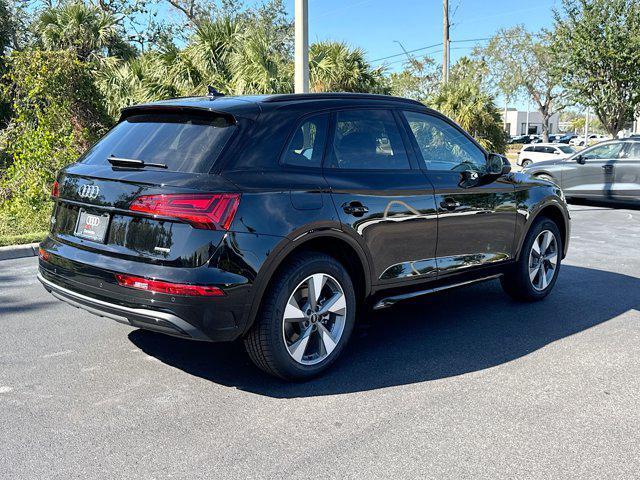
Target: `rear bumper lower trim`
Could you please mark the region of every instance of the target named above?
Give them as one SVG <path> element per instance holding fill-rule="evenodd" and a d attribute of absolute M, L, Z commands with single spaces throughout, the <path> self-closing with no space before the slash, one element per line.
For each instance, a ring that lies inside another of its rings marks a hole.
<path fill-rule="evenodd" d="M 74 307 L 79 308 L 98 316 L 108 318 L 126 324 L 140 328 L 157 331 L 162 333 L 204 341 L 212 341 L 206 335 L 194 326 L 183 319 L 170 313 L 146 309 L 126 307 L 87 296 L 60 286 L 43 277 L 39 272 L 37 278 L 54 297 Z"/>

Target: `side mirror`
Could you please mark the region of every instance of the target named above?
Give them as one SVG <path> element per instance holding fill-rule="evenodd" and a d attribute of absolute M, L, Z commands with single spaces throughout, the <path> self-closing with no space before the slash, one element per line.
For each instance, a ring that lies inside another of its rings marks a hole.
<path fill-rule="evenodd" d="M 487 158 L 486 169 L 486 175 L 501 175 L 509 173 L 511 171 L 511 167 L 510 163 L 507 158 L 501 155 L 493 153 L 490 153 Z"/>
<path fill-rule="evenodd" d="M 586 160 L 583 155 L 579 155 L 575 157 L 575 161 L 579 164 L 584 165 L 586 162 Z"/>

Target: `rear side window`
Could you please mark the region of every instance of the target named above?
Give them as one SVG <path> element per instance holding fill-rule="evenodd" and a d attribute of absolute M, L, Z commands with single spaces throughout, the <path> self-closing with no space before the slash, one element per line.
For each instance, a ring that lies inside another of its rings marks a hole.
<path fill-rule="evenodd" d="M 87 164 L 109 164 L 107 159 L 111 156 L 122 158 L 140 160 L 147 162 L 165 164 L 170 171 L 194 173 L 206 173 L 211 169 L 236 127 L 226 117 L 174 114 L 146 114 L 129 117 L 117 125 L 83 156 L 81 162 Z"/>
<path fill-rule="evenodd" d="M 409 170 L 410 166 L 407 154 L 395 119 L 391 111 L 385 110 L 348 110 L 337 112 L 332 154 L 327 167 L 345 169 L 382 169 Z"/>
<path fill-rule="evenodd" d="M 282 163 L 293 166 L 310 167 L 321 167 L 327 130 L 328 120 L 328 114 L 320 114 L 305 119 L 297 126 L 291 139 L 285 151 L 282 159 Z"/>

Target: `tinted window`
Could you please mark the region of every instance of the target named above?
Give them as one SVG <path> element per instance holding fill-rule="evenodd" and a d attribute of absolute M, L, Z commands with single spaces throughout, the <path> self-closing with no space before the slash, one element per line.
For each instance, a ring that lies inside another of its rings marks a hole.
<path fill-rule="evenodd" d="M 107 160 L 110 156 L 166 164 L 169 170 L 173 171 L 203 173 L 210 170 L 235 128 L 226 118 L 171 114 L 133 115 L 117 125 L 93 147 L 87 152 L 81 161 L 88 164 L 108 164 Z"/>
<path fill-rule="evenodd" d="M 328 121 L 328 115 L 324 114 L 311 117 L 304 120 L 297 126 L 291 139 L 285 151 L 282 162 L 290 165 L 309 167 L 320 167 L 322 162 Z"/>
<path fill-rule="evenodd" d="M 558 146 L 557 148 L 561 151 L 566 154 L 571 154 L 577 152 L 572 147 L 566 146 Z"/>
<path fill-rule="evenodd" d="M 615 159 L 619 157 L 621 151 L 623 146 L 622 141 L 617 143 L 613 143 L 602 145 L 597 146 L 585 151 L 582 155 L 584 159 L 590 160 L 605 159 Z"/>
<path fill-rule="evenodd" d="M 536 149 L 533 147 L 527 147 L 523 150 L 525 151 L 528 152 L 532 152 Z"/>
<path fill-rule="evenodd" d="M 413 112 L 403 112 L 414 135 L 426 166 L 430 170 L 454 170 L 458 171 L 469 170 L 483 171 L 487 162 L 484 153 L 460 130 L 439 118 L 425 114 Z"/>
<path fill-rule="evenodd" d="M 553 147 L 543 147 L 544 154 L 545 153 L 550 154 L 554 154 L 556 153 L 556 149 Z"/>
<path fill-rule="evenodd" d="M 333 143 L 333 154 L 327 166 L 331 168 L 352 169 L 410 169 L 409 162 L 396 121 L 392 113 L 386 110 L 349 110 L 336 112 L 336 126 Z"/>
<path fill-rule="evenodd" d="M 640 143 L 635 142 L 631 142 L 626 145 L 622 158 L 636 160 L 640 159 Z"/>

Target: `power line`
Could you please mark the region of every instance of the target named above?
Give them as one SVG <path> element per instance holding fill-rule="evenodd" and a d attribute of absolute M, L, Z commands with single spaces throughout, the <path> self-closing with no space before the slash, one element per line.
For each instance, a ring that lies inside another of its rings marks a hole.
<path fill-rule="evenodd" d="M 372 63 L 388 59 L 406 55 L 412 53 L 429 49 L 435 47 L 443 45 L 440 41 L 439 43 L 411 50 L 401 53 L 375 59 L 371 61 Z M 457 40 L 452 40 L 451 43 L 461 43 L 470 42 L 485 41 L 490 39 L 492 37 L 488 37 L 484 38 L 480 38 Z"/>

